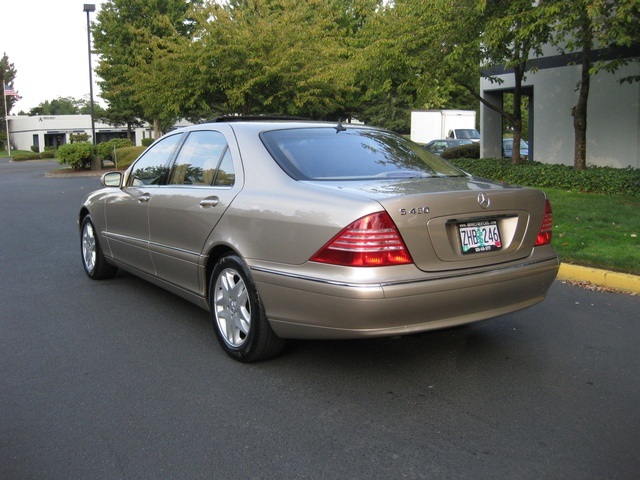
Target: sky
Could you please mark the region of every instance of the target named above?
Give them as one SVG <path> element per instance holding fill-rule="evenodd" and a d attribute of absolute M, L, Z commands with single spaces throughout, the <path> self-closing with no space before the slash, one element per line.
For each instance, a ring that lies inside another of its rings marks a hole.
<path fill-rule="evenodd" d="M 0 24 L 0 56 L 6 53 L 16 72 L 14 87 L 22 98 L 13 107 L 10 112 L 13 116 L 22 110 L 26 113 L 43 102 L 61 97 L 72 97 L 76 99 L 89 98 L 89 70 L 87 28 L 87 14 L 83 10 L 85 3 L 96 4 L 96 11 L 89 14 L 92 23 L 104 0 L 15 0 L 2 0 L 2 20 Z M 94 101 L 104 105 L 99 96 L 99 91 L 94 72 Z M 92 67 L 94 71 L 97 64 L 97 57 L 92 55 Z"/>

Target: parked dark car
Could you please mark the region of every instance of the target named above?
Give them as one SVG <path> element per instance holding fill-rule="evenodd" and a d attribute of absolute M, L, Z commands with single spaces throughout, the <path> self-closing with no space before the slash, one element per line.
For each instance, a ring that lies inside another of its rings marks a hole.
<path fill-rule="evenodd" d="M 440 156 L 444 150 L 454 147 L 462 145 L 469 144 L 473 143 L 471 139 L 448 139 L 441 139 L 433 140 L 426 144 L 425 147 L 428 151 L 437 155 Z"/>
<path fill-rule="evenodd" d="M 543 300 L 558 271 L 559 262 L 551 243 L 553 221 L 550 202 L 542 191 L 475 178 L 395 133 L 376 128 L 317 122 L 227 119 L 171 131 L 151 145 L 126 171 L 103 174 L 102 188 L 88 195 L 78 213 L 83 270 L 92 280 L 107 279 L 122 269 L 139 276 L 208 310 L 220 345 L 231 357 L 246 362 L 269 358 L 281 352 L 285 338 L 330 339 L 403 335 L 478 321 L 520 310 Z"/>
<path fill-rule="evenodd" d="M 513 143 L 514 139 L 505 137 L 503 140 L 503 158 L 511 158 L 513 154 Z M 520 155 L 523 160 L 528 160 L 529 154 L 528 147 L 528 143 L 523 139 L 521 139 L 520 144 Z"/>

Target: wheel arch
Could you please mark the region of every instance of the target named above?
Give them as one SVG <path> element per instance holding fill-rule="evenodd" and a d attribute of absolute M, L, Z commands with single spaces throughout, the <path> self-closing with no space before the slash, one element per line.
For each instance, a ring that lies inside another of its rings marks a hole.
<path fill-rule="evenodd" d="M 81 229 L 82 223 L 82 222 L 87 215 L 90 215 L 90 213 L 87 207 L 85 206 L 83 206 L 80 210 L 78 217 L 78 228 Z"/>
<path fill-rule="evenodd" d="M 205 296 L 207 305 L 209 305 L 209 292 L 212 272 L 217 262 L 224 256 L 230 254 L 235 254 L 242 258 L 242 256 L 234 249 L 230 246 L 225 244 L 220 244 L 212 247 L 208 254 L 208 256 L 205 268 L 204 289 L 204 296 Z"/>

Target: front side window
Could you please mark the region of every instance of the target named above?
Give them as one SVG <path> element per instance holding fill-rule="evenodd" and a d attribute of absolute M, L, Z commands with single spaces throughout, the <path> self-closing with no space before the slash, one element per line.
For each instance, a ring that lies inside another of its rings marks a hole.
<path fill-rule="evenodd" d="M 170 185 L 212 185 L 223 154 L 228 151 L 226 139 L 221 133 L 213 131 L 196 131 L 190 133 L 180 151 L 172 169 L 169 181 Z"/>
<path fill-rule="evenodd" d="M 129 183 L 129 185 L 135 186 L 158 185 L 165 182 L 168 169 L 168 164 L 176 148 L 184 134 L 175 134 L 164 138 L 149 148 L 135 163 L 132 168 Z"/>
<path fill-rule="evenodd" d="M 438 176 L 467 176 L 463 172 L 420 146 L 390 132 L 363 128 L 352 128 L 338 132 L 333 128 L 301 128 L 295 129 L 266 131 L 261 134 L 262 141 L 276 161 L 289 175 L 298 180 L 348 180 L 425 177 Z"/>

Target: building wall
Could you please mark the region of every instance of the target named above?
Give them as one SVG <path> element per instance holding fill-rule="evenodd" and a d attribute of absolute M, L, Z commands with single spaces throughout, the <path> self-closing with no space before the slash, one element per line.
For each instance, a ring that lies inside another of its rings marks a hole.
<path fill-rule="evenodd" d="M 52 141 L 57 145 L 70 143 L 70 134 L 86 133 L 91 141 L 92 136 L 91 115 L 67 115 L 43 116 L 37 115 L 35 116 L 9 116 L 9 130 L 12 149 L 31 151 L 31 146 L 37 144 L 41 151 Z M 126 136 L 127 132 L 126 127 L 115 127 L 99 122 L 95 122 L 96 136 L 99 144 L 102 138 L 119 137 Z M 152 137 L 152 130 L 145 128 L 136 128 L 134 131 L 135 143 L 140 146 L 143 137 Z M 33 139 L 37 136 L 37 143 Z"/>
<path fill-rule="evenodd" d="M 618 79 L 631 75 L 640 75 L 640 64 L 632 63 L 622 68 L 615 74 L 602 72 L 592 76 L 588 104 L 587 123 L 587 164 L 597 166 L 629 167 L 640 168 L 640 83 L 620 84 Z M 578 94 L 576 87 L 580 77 L 580 65 L 557 66 L 557 62 L 547 62 L 551 67 L 544 66 L 534 73 L 529 72 L 523 85 L 533 88 L 532 106 L 534 160 L 541 162 L 574 165 L 574 131 L 571 110 L 577 102 Z M 482 156 L 494 157 L 500 147 L 494 145 L 496 122 L 495 115 L 488 107 L 481 106 L 481 116 Z M 485 96 L 496 101 L 499 93 L 512 90 L 514 85 L 513 74 L 507 73 L 499 76 L 505 83 L 493 84 L 484 78 L 481 82 L 481 88 Z M 485 133 L 485 125 L 491 129 Z"/>
<path fill-rule="evenodd" d="M 44 116 L 9 116 L 9 133 L 12 149 L 29 151 L 34 144 L 34 136 L 37 136 L 37 144 L 42 152 L 49 141 L 54 140 L 58 145 L 70 143 L 70 134 L 87 133 L 91 142 L 92 132 L 90 115 L 66 115 Z M 94 125 L 98 144 L 111 138 L 126 138 L 127 127 L 116 127 L 96 121 Z M 133 129 L 134 144 L 141 147 L 143 138 L 153 138 L 153 129 L 149 124 Z M 192 125 L 189 121 L 181 120 L 175 123 L 173 128 L 177 128 Z"/>

